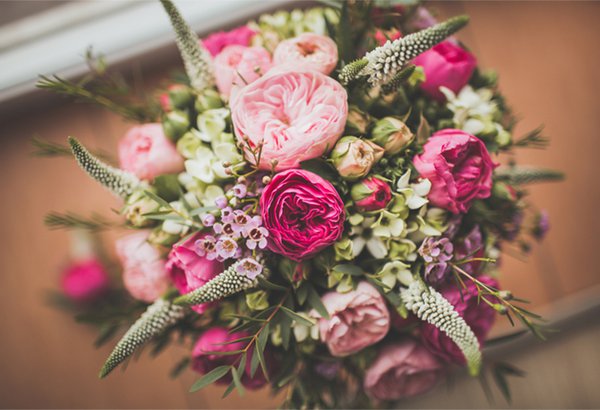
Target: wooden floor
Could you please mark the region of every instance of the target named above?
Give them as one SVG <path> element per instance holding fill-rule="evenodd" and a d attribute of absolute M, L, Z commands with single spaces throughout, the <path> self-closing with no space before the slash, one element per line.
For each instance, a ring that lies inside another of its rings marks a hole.
<path fill-rule="evenodd" d="M 110 216 L 110 208 L 119 204 L 81 173 L 72 160 L 41 160 L 30 157 L 28 141 L 34 134 L 59 142 L 72 134 L 91 146 L 114 152 L 116 143 L 129 124 L 91 105 L 53 104 L 26 115 L 14 116 L 0 125 L 0 212 L 2 216 L 0 258 L 0 406 L 15 408 L 151 408 L 222 407 L 263 408 L 277 405 L 263 392 L 219 401 L 220 389 L 209 389 L 191 397 L 185 393 L 193 375 L 171 382 L 166 374 L 179 355 L 170 352 L 153 361 L 145 359 L 100 382 L 95 376 L 109 349 L 93 350 L 93 333 L 44 304 L 46 290 L 55 288 L 68 246 L 67 233 L 47 231 L 42 223 L 45 212 L 71 210 L 86 214 L 94 211 Z M 531 201 L 550 212 L 553 227 L 547 240 L 535 249 L 527 263 L 505 257 L 502 284 L 521 296 L 532 300 L 550 316 L 569 314 L 555 302 L 586 289 L 590 298 L 576 297 L 570 307 L 599 299 L 600 270 L 597 257 L 600 253 L 600 195 L 599 170 L 600 124 L 598 68 L 600 64 L 600 2 L 454 2 L 436 4 L 443 17 L 464 13 L 471 14 L 471 23 L 459 36 L 473 49 L 483 67 L 495 67 L 500 75 L 501 87 L 516 112 L 524 118 L 517 130 L 523 133 L 544 123 L 553 143 L 548 151 L 523 150 L 516 159 L 538 166 L 557 168 L 569 174 L 565 183 L 541 185 L 532 189 Z M 583 324 L 581 331 L 565 333 L 538 351 L 527 347 L 511 352 L 511 357 L 529 369 L 529 378 L 521 381 L 515 400 L 516 407 L 540 408 L 559 407 L 600 407 L 599 376 L 598 321 Z M 477 383 L 465 383 L 448 398 L 443 390 L 409 405 L 417 407 L 487 407 Z M 151 69 L 164 73 L 178 63 L 174 60 Z M 106 238 L 111 241 L 118 232 Z"/>

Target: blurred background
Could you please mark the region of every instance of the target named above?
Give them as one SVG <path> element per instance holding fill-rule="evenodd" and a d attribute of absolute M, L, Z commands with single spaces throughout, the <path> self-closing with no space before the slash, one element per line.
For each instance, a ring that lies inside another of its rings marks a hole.
<path fill-rule="evenodd" d="M 90 44 L 142 89 L 160 84 L 180 63 L 167 20 L 158 2 L 122 1 L 1 1 L 0 8 L 0 170 L 1 179 L 0 316 L 0 406 L 11 408 L 275 408 L 279 401 L 263 391 L 221 401 L 221 388 L 208 388 L 192 395 L 186 393 L 195 376 L 189 373 L 177 380 L 169 379 L 168 373 L 183 353 L 173 349 L 152 360 L 146 357 L 101 382 L 95 377 L 111 346 L 94 350 L 95 332 L 45 303 L 48 290 L 56 289 L 70 244 L 66 231 L 50 231 L 42 224 L 46 212 L 70 210 L 87 216 L 93 212 L 108 216 L 120 204 L 78 170 L 74 160 L 33 158 L 30 140 L 34 135 L 62 144 L 69 134 L 78 137 L 88 146 L 111 153 L 130 124 L 96 106 L 79 104 L 34 90 L 36 75 L 57 73 L 72 78 L 84 73 L 83 54 Z M 600 184 L 598 180 L 598 130 L 600 83 L 598 79 L 600 24 L 600 2 L 551 1 L 543 2 L 428 2 L 443 18 L 465 13 L 471 15 L 471 22 L 458 36 L 474 52 L 483 68 L 495 68 L 500 76 L 500 88 L 521 119 L 516 136 L 543 124 L 552 144 L 547 150 L 521 149 L 515 159 L 522 163 L 558 169 L 567 174 L 566 182 L 533 186 L 530 201 L 549 212 L 552 226 L 546 241 L 535 247 L 526 261 L 507 256 L 503 260 L 501 284 L 519 296 L 533 301 L 532 308 L 542 313 L 556 331 L 545 344 L 527 336 L 488 352 L 492 360 L 508 361 L 527 372 L 526 379 L 511 378 L 514 408 L 600 408 L 600 270 L 598 265 L 600 221 Z M 215 29 L 230 28 L 265 11 L 281 7 L 304 7 L 311 3 L 283 1 L 175 1 L 201 36 Z M 470 408 L 509 407 L 495 390 L 495 401 L 489 403 L 477 380 L 458 374 L 452 383 L 429 394 L 401 405 L 414 408 Z M 511 330 L 500 318 L 493 334 L 500 335 Z M 106 236 L 109 251 L 118 232 Z"/>

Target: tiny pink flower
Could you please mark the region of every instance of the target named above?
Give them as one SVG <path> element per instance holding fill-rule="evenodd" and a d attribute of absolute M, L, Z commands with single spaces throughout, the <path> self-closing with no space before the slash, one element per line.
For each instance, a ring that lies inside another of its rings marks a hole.
<path fill-rule="evenodd" d="M 251 229 L 250 229 L 247 235 L 246 245 L 248 249 L 253 250 L 257 248 L 262 249 L 266 248 L 268 243 L 267 238 L 269 234 L 266 228 L 257 226 Z"/>
<path fill-rule="evenodd" d="M 216 238 L 211 235 L 205 235 L 198 239 L 194 242 L 195 248 L 194 248 L 197 255 L 201 257 L 205 257 L 209 260 L 213 260 L 217 258 L 216 242 Z"/>
<path fill-rule="evenodd" d="M 254 259 L 249 257 L 250 258 L 245 258 L 240 261 L 239 262 L 236 268 L 236 270 L 239 274 L 244 275 L 250 279 L 254 279 L 263 272 L 263 266 Z"/>
<path fill-rule="evenodd" d="M 215 246 L 215 249 L 217 253 L 217 259 L 221 261 L 226 260 L 235 256 L 238 250 L 238 245 L 236 241 L 227 236 L 220 237 Z"/>

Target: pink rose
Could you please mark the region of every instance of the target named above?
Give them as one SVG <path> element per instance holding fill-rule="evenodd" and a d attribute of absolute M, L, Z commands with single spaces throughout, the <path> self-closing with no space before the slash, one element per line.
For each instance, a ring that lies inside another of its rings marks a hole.
<path fill-rule="evenodd" d="M 463 131 L 454 129 L 444 129 L 433 134 L 423 147 L 424 152 L 414 157 L 414 165 L 422 177 L 429 179 L 432 185 L 428 198 L 433 205 L 449 210 L 455 214 L 467 212 L 473 200 L 486 198 L 491 195 L 492 179 L 492 173 L 495 166 L 483 142 L 477 138 Z"/>
<path fill-rule="evenodd" d="M 261 47 L 249 47 L 238 45 L 228 45 L 213 59 L 214 71 L 217 88 L 222 95 L 229 98 L 233 88 L 240 88 L 255 81 L 267 72 L 271 67 L 271 57 L 268 51 Z"/>
<path fill-rule="evenodd" d="M 192 354 L 193 359 L 192 368 L 201 374 L 205 374 L 220 366 L 239 364 L 239 354 L 221 355 L 210 353 L 211 352 L 229 352 L 244 349 L 249 341 L 241 341 L 233 343 L 226 343 L 234 340 L 250 336 L 250 334 L 243 331 L 230 333 L 228 328 L 220 327 L 214 327 L 205 331 L 199 338 L 194 347 Z M 251 372 L 252 350 L 251 348 L 246 361 L 245 371 L 241 379 L 245 387 L 252 389 L 256 389 L 261 387 L 267 382 L 260 366 L 252 378 L 250 376 Z M 230 373 L 225 376 L 216 382 L 218 384 L 229 384 L 232 380 Z M 269 367 L 272 362 L 271 357 L 268 350 L 265 353 L 265 362 L 268 367 L 267 370 L 270 373 Z"/>
<path fill-rule="evenodd" d="M 357 352 L 368 346 L 372 345 L 383 339 L 390 329 L 390 316 L 383 297 L 373 286 L 366 282 L 361 282 L 355 290 L 345 293 L 329 292 L 322 297 L 322 301 L 330 315 L 329 319 L 321 318 L 318 323 L 321 339 L 328 347 L 331 355 L 338 357 L 346 356 Z"/>
<path fill-rule="evenodd" d="M 227 45 L 237 45 L 246 46 L 250 45 L 251 39 L 256 33 L 254 30 L 247 26 L 241 26 L 228 32 L 220 31 L 210 35 L 201 41 L 201 44 L 209 51 L 212 56 L 217 56 Z"/>
<path fill-rule="evenodd" d="M 389 184 L 379 178 L 373 177 L 368 177 L 353 186 L 351 190 L 351 196 L 354 201 L 357 208 L 367 211 L 372 211 L 385 208 L 390 201 L 392 196 Z"/>
<path fill-rule="evenodd" d="M 470 53 L 451 41 L 445 41 L 436 45 L 432 48 L 416 57 L 413 61 L 415 65 L 423 67 L 425 74 L 425 80 L 421 85 L 421 89 L 429 96 L 441 102 L 445 101 L 445 97 L 439 89 L 441 85 L 457 93 L 467 84 L 477 64 L 475 57 Z"/>
<path fill-rule="evenodd" d="M 118 148 L 118 153 L 120 166 L 123 170 L 128 171 L 145 180 L 150 180 L 159 175 L 180 172 L 184 170 L 184 162 L 182 157 L 177 151 L 175 146 L 165 135 L 161 124 L 155 123 L 133 126 L 120 141 Z"/>
<path fill-rule="evenodd" d="M 263 226 L 269 231 L 268 246 L 270 250 L 296 261 L 302 260 L 333 244 L 342 235 L 345 218 L 344 204 L 332 184 L 312 172 L 296 169 L 292 169 L 275 175 L 270 183 L 265 187 L 260 200 L 260 204 Z"/>
<path fill-rule="evenodd" d="M 157 249 L 156 249 L 146 241 L 150 232 L 144 230 L 129 235 L 117 240 L 115 244 L 117 255 L 123 267 L 123 278 L 125 287 L 134 298 L 147 302 L 152 302 L 158 298 L 167 290 L 169 283 L 168 273 L 164 267 L 165 262 L 161 257 Z"/>
<path fill-rule="evenodd" d="M 453 284 L 440 291 L 443 296 L 453 305 L 455 309 L 473 331 L 481 344 L 482 345 L 495 320 L 495 310 L 484 302 L 478 302 L 478 293 L 475 284 L 471 281 L 465 281 L 466 289 L 460 289 Z M 461 365 L 466 364 L 464 356 L 456 344 L 436 327 L 427 323 L 423 323 L 421 330 L 421 338 L 426 347 L 433 353 L 448 362 L 452 362 Z M 487 276 L 479 276 L 478 280 L 491 287 L 497 288 L 498 284 L 495 280 Z"/>
<path fill-rule="evenodd" d="M 94 258 L 88 259 L 73 262 L 64 270 L 61 283 L 64 294 L 73 300 L 80 302 L 88 302 L 93 300 L 104 293 L 109 288 L 109 277 L 100 261 Z"/>
<path fill-rule="evenodd" d="M 337 65 L 338 57 L 338 51 L 335 42 L 329 37 L 313 33 L 302 33 L 299 36 L 285 40 L 279 43 L 274 52 L 273 60 L 276 65 L 288 64 L 294 68 L 303 67 L 310 69 L 315 70 L 327 75 L 331 73 Z"/>
<path fill-rule="evenodd" d="M 286 72 L 278 70 L 273 70 L 268 74 L 242 89 L 231 102 L 232 119 L 238 140 L 242 142 L 244 138 L 248 138 L 248 143 L 256 150 L 259 143 L 263 144 L 259 167 L 270 171 L 273 161 L 278 161 L 275 169 L 279 171 L 298 167 L 300 162 L 320 156 L 332 149 L 344 130 L 348 111 L 346 91 L 339 83 L 324 74 L 314 71 L 300 71 Z M 257 162 L 252 153 L 246 150 L 246 158 L 252 163 Z"/>
<path fill-rule="evenodd" d="M 210 260 L 197 254 L 195 250 L 196 249 L 195 242 L 206 235 L 198 233 L 185 240 L 174 245 L 169 253 L 166 268 L 175 286 L 181 294 L 186 294 L 202 286 L 222 272 L 224 268 L 223 263 L 216 260 Z M 200 314 L 215 303 L 207 303 L 193 306 L 192 309 Z"/>
<path fill-rule="evenodd" d="M 385 346 L 365 373 L 364 388 L 367 394 L 374 399 L 383 400 L 396 400 L 421 394 L 433 388 L 442 375 L 443 368 L 436 358 L 424 347 L 410 338 L 399 343 Z"/>

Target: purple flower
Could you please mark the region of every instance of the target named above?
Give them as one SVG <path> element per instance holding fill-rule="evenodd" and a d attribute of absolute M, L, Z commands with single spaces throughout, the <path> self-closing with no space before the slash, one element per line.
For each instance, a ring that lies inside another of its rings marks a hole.
<path fill-rule="evenodd" d="M 199 256 L 204 257 L 209 260 L 213 260 L 217 258 L 216 243 L 216 238 L 211 235 L 207 235 L 202 238 L 194 242 L 195 247 L 195 251 Z"/>
<path fill-rule="evenodd" d="M 442 282 L 449 270 L 448 262 L 452 259 L 454 249 L 453 245 L 448 238 L 444 237 L 441 238 L 429 237 L 424 240 L 418 252 L 425 261 L 425 280 L 431 284 L 436 284 Z"/>
<path fill-rule="evenodd" d="M 205 214 L 201 216 L 201 221 L 204 227 L 209 227 L 213 226 L 216 221 L 216 219 L 214 215 L 210 214 Z"/>
<path fill-rule="evenodd" d="M 328 361 L 320 361 L 322 362 L 317 362 L 314 366 L 315 371 L 324 378 L 328 380 L 334 380 L 342 367 L 339 361 L 332 362 Z"/>
<path fill-rule="evenodd" d="M 550 229 L 549 216 L 546 210 L 542 210 L 536 215 L 535 222 L 534 226 L 531 233 L 537 241 L 542 241 Z"/>
<path fill-rule="evenodd" d="M 520 233 L 524 217 L 523 213 L 520 209 L 513 214 L 511 221 L 504 225 L 504 237 L 509 241 L 514 241 L 519 234 Z"/>
<path fill-rule="evenodd" d="M 232 208 L 228 206 L 228 207 L 223 208 L 221 211 L 221 221 L 224 223 L 229 223 L 233 221 L 233 212 Z"/>
<path fill-rule="evenodd" d="M 228 200 L 225 196 L 218 196 L 220 197 L 216 198 L 215 203 L 216 206 L 221 209 L 225 209 L 228 205 L 229 201 Z"/>
<path fill-rule="evenodd" d="M 268 230 L 261 226 L 256 226 L 248 231 L 246 245 L 249 249 L 253 250 L 257 248 L 262 249 L 266 248 L 267 244 Z"/>
<path fill-rule="evenodd" d="M 457 260 L 479 258 L 484 256 L 483 238 L 479 226 L 475 226 L 462 240 L 455 241 L 455 256 Z M 461 265 L 461 268 L 471 274 L 477 274 L 481 263 L 480 261 L 473 261 Z"/>
<path fill-rule="evenodd" d="M 213 227 L 213 229 L 216 234 L 229 236 L 230 237 L 236 239 L 240 237 L 239 233 L 235 230 L 232 223 L 228 222 L 229 223 L 215 223 Z"/>
<path fill-rule="evenodd" d="M 217 254 L 217 258 L 222 261 L 231 258 L 235 256 L 238 250 L 238 245 L 236 241 L 231 238 L 227 236 L 221 236 L 217 242 L 215 247 Z"/>
<path fill-rule="evenodd" d="M 257 225 L 257 221 L 245 212 L 241 210 L 234 210 L 233 213 L 232 227 L 235 233 L 241 236 L 247 236 L 248 231 Z"/>
<path fill-rule="evenodd" d="M 244 275 L 250 279 L 255 279 L 258 275 L 262 273 L 263 266 L 254 259 L 250 257 L 240 260 L 236 268 L 236 270 L 239 274 Z"/>
<path fill-rule="evenodd" d="M 247 194 L 247 186 L 244 184 L 236 184 L 233 188 L 234 195 L 238 198 L 244 198 Z"/>

